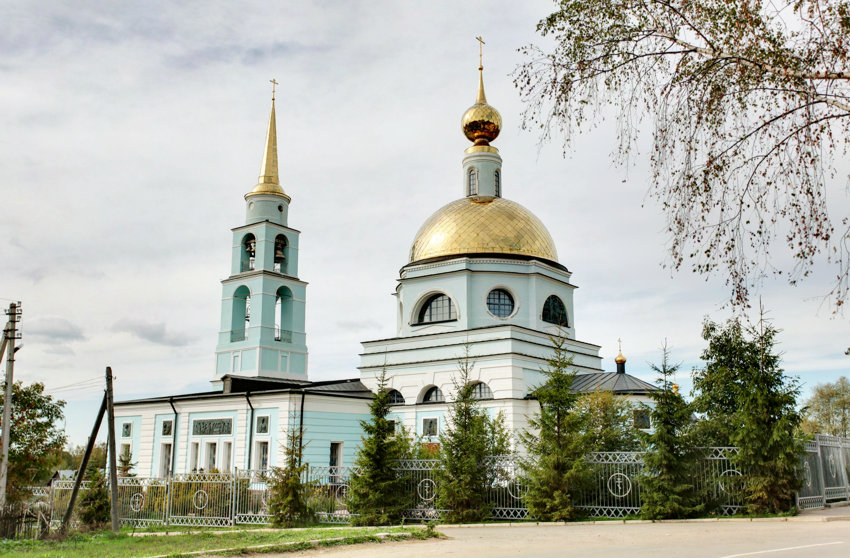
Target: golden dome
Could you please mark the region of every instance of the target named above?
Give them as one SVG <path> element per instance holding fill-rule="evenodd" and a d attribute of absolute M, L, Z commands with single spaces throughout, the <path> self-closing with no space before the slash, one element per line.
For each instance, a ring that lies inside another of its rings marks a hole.
<path fill-rule="evenodd" d="M 615 359 L 615 363 L 620 364 L 625 364 L 627 360 L 625 356 L 623 355 L 621 349 L 619 353 Z"/>
<path fill-rule="evenodd" d="M 462 118 L 462 129 L 466 137 L 477 146 L 486 146 L 498 136 L 502 125 L 502 120 L 498 111 L 487 103 L 483 85 L 483 67 L 479 67 L 479 89 L 476 103 L 465 112 Z"/>
<path fill-rule="evenodd" d="M 557 252 L 551 236 L 541 221 L 529 211 L 518 203 L 498 197 L 467 197 L 451 202 L 434 213 L 422 226 L 418 232 L 411 248 L 409 261 L 414 262 L 435 257 L 485 253 L 529 256 L 557 262 Z"/>

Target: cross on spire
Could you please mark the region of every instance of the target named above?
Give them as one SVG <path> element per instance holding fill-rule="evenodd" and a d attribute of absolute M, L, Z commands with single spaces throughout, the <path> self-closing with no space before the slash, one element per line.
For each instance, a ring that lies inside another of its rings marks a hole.
<path fill-rule="evenodd" d="M 617 339 L 618 343 L 619 351 L 622 352 L 622 339 L 620 338 Z"/>
<path fill-rule="evenodd" d="M 275 99 L 276 85 L 280 84 L 274 78 L 268 81 L 273 84 L 273 89 L 272 100 L 274 101 Z"/>
<path fill-rule="evenodd" d="M 479 36 L 475 38 L 479 43 L 479 69 L 483 69 L 483 46 L 485 43 L 481 36 Z"/>

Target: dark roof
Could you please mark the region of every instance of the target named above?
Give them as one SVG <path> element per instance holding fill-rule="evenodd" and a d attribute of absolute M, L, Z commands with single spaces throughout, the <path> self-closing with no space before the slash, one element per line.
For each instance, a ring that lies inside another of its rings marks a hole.
<path fill-rule="evenodd" d="M 591 392 L 599 390 L 609 390 L 618 395 L 645 395 L 658 390 L 658 388 L 644 381 L 625 373 L 609 372 L 579 374 L 574 377 L 572 387 L 575 392 Z"/>

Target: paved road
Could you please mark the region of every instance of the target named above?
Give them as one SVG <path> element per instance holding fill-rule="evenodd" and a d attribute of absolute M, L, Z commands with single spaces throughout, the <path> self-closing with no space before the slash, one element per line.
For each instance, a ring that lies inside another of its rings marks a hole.
<path fill-rule="evenodd" d="M 326 549 L 280 555 L 284 557 L 362 558 L 477 557 L 495 558 L 525 556 L 540 558 L 586 557 L 590 558 L 626 555 L 630 558 L 720 558 L 745 557 L 786 558 L 790 557 L 847 558 L 850 554 L 850 521 L 817 522 L 796 520 L 787 522 L 769 521 L 728 521 L 665 523 L 624 523 L 552 525 L 541 526 L 525 525 L 489 525 L 485 527 L 440 527 L 449 538 L 441 540 L 399 542 Z"/>

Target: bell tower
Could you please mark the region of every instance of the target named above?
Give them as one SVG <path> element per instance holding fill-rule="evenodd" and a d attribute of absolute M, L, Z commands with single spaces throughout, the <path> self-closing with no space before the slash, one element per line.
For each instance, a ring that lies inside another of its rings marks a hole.
<path fill-rule="evenodd" d="M 231 276 L 223 281 L 221 324 L 216 353 L 216 381 L 226 374 L 241 376 L 307 380 L 307 352 L 305 326 L 306 283 L 298 279 L 299 231 L 288 227 L 288 212 L 291 199 L 279 185 L 274 87 L 278 82 L 271 80 L 273 84 L 272 104 L 260 174 L 257 185 L 246 195 L 246 224 L 233 229 Z"/>

